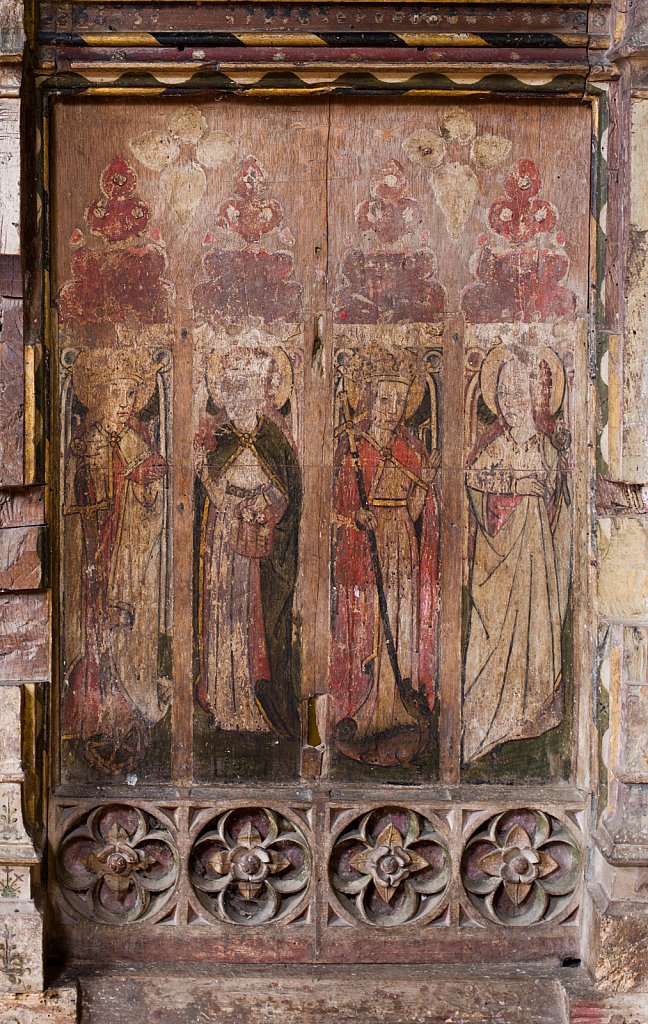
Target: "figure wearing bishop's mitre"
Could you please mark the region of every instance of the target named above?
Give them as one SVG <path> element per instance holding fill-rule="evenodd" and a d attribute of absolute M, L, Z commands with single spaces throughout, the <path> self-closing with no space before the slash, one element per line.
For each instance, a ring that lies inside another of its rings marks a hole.
<path fill-rule="evenodd" d="M 62 712 L 63 737 L 79 744 L 83 758 L 105 775 L 135 768 L 146 754 L 147 732 L 164 717 L 169 703 L 170 681 L 160 673 L 158 664 L 165 594 L 163 549 L 166 461 L 156 448 L 139 413 L 152 400 L 156 387 L 155 367 L 142 368 L 146 355 L 108 349 L 97 352 L 81 350 L 72 367 L 73 395 L 81 411 L 75 414 L 77 424 L 65 455 L 65 557 L 63 581 L 65 604 L 65 670 Z"/>
<path fill-rule="evenodd" d="M 210 714 L 213 726 L 226 731 L 255 734 L 272 733 L 294 738 L 298 733 L 296 660 L 293 649 L 293 602 L 297 571 L 298 532 L 301 509 L 301 474 L 294 450 L 281 425 L 274 393 L 280 359 L 287 362 L 285 354 L 248 349 L 224 355 L 213 353 L 207 364 L 207 384 L 211 402 L 223 414 L 214 430 L 196 441 L 198 452 L 196 498 L 199 588 L 197 613 L 198 671 L 196 694 L 200 706 Z"/>
<path fill-rule="evenodd" d="M 337 431 L 339 441 L 335 459 L 332 647 L 330 669 L 334 739 L 342 753 L 358 760 L 383 765 L 402 763 L 411 758 L 423 716 L 428 717 L 435 695 L 437 650 L 439 520 L 434 481 L 439 462 L 438 450 L 429 455 L 407 424 L 417 366 L 408 352 L 373 351 L 355 375 L 359 384 L 353 417 L 347 401 L 347 417 Z M 393 636 L 393 649 L 390 653 L 387 632 Z"/>

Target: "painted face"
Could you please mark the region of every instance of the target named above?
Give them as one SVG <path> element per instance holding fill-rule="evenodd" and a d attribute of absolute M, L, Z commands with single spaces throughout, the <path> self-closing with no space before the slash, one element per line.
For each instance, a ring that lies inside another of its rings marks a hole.
<path fill-rule="evenodd" d="M 497 398 L 502 417 L 510 428 L 518 427 L 532 417 L 532 412 L 528 373 L 524 367 L 515 360 L 511 360 L 502 366 L 497 387 Z"/>
<path fill-rule="evenodd" d="M 233 361 L 226 368 L 218 383 L 218 389 L 227 417 L 235 423 L 243 418 L 248 418 L 266 407 L 267 375 L 265 364 L 259 368 L 246 362 Z"/>
<path fill-rule="evenodd" d="M 103 423 L 108 432 L 121 433 L 124 429 L 133 412 L 138 389 L 137 383 L 133 379 L 123 378 L 109 381 L 101 401 L 103 413 Z"/>
<path fill-rule="evenodd" d="M 401 421 L 404 413 L 409 391 L 409 387 L 406 383 L 387 380 L 377 381 L 375 389 L 372 413 L 373 422 L 377 427 L 393 432 Z"/>

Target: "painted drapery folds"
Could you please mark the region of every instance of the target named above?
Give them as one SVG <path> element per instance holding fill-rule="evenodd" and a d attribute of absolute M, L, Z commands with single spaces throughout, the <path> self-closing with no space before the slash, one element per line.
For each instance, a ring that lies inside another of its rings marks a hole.
<path fill-rule="evenodd" d="M 207 359 L 207 385 L 214 407 L 223 411 L 223 419 L 205 427 L 197 440 L 197 475 L 196 508 L 199 565 L 197 623 L 199 646 L 197 702 L 211 717 L 213 724 L 221 729 L 253 734 L 275 732 L 284 738 L 298 735 L 297 696 L 294 689 L 292 647 L 293 600 L 297 573 L 298 532 L 301 507 L 301 481 L 298 463 L 277 408 L 291 382 L 291 365 L 285 353 L 249 349 L 222 357 L 213 352 Z"/>
<path fill-rule="evenodd" d="M 394 352 L 374 347 L 368 352 L 338 353 L 338 443 L 335 457 L 331 680 L 334 743 L 340 752 L 358 761 L 385 766 L 406 764 L 430 749 L 437 667 L 439 508 L 434 484 L 441 456 L 435 442 L 432 448 L 430 424 L 436 420 L 436 387 L 426 379 L 425 369 L 407 349 Z M 419 437 L 413 428 L 418 416 Z"/>
<path fill-rule="evenodd" d="M 478 283 L 466 286 L 461 299 L 471 341 L 466 363 L 466 445 L 465 478 L 468 511 L 467 584 L 463 702 L 462 759 L 466 767 L 509 745 L 515 758 L 515 741 L 538 738 L 558 728 L 566 717 L 566 685 L 571 669 L 568 641 L 571 614 L 573 475 L 571 399 L 574 359 L 576 295 L 562 284 L 570 265 L 556 207 L 542 196 L 542 179 L 535 161 L 522 157 L 505 173 L 503 193 L 489 207 L 488 224 L 499 240 L 490 244 L 485 236 L 478 237 L 479 251 L 470 263 Z"/>
<path fill-rule="evenodd" d="M 168 625 L 168 476 L 170 353 L 164 346 L 164 326 L 171 289 L 160 277 L 166 263 L 162 248 L 145 235 L 150 221 L 148 206 L 137 194 L 137 177 L 131 165 L 117 157 L 100 174 L 100 197 L 91 202 L 84 215 L 90 238 L 77 229 L 70 236 L 72 280 L 62 288 L 59 301 L 61 337 L 61 425 L 63 441 L 62 497 L 64 556 L 62 591 L 64 614 L 63 682 L 60 731 L 70 753 L 103 775 L 135 771 L 145 759 L 152 732 L 167 716 L 172 690 L 171 646 Z"/>
<path fill-rule="evenodd" d="M 73 570 L 80 570 L 78 597 L 79 653 L 71 656 L 63 705 L 63 736 L 80 740 L 84 759 L 103 772 L 135 768 L 145 755 L 147 731 L 164 717 L 170 700 L 170 672 L 160 663 L 167 575 L 162 556 L 166 513 L 165 484 L 169 465 L 139 414 L 160 400 L 162 363 L 141 367 L 142 353 L 134 359 L 104 349 L 100 355 L 81 350 L 72 365 L 71 405 L 83 406 L 83 413 L 69 413 L 78 423 L 67 446 L 64 513 L 71 557 L 80 556 Z"/>
<path fill-rule="evenodd" d="M 488 351 L 480 366 L 478 385 L 484 409 L 493 421 L 480 432 L 467 462 L 466 483 L 471 516 L 470 606 L 465 666 L 463 755 L 465 764 L 477 760 L 503 743 L 537 736 L 559 725 L 565 713 L 561 639 L 567 611 L 571 573 L 571 488 L 568 476 L 568 457 L 571 435 L 557 415 L 562 410 L 565 388 L 565 371 L 557 352 L 523 334 L 525 348 L 501 343 Z"/>
<path fill-rule="evenodd" d="M 264 130 L 267 105 L 224 97 L 220 103 L 155 101 L 147 131 L 106 100 L 101 144 L 90 154 L 76 195 L 55 194 L 53 291 L 59 377 L 58 444 L 61 777 L 67 781 L 287 782 L 322 771 L 345 781 L 483 781 L 569 780 L 574 730 L 572 539 L 584 436 L 574 415 L 580 331 L 586 297 L 586 193 L 567 185 L 574 170 L 543 133 L 541 106 L 523 119 L 502 117 L 502 104 L 419 104 L 415 98 L 395 98 L 376 115 L 365 101 L 273 105 L 273 133 Z M 69 103 L 58 115 L 54 161 L 69 159 L 67 138 L 85 138 L 88 113 L 81 103 Z M 585 135 L 586 115 L 565 106 L 564 124 Z"/>

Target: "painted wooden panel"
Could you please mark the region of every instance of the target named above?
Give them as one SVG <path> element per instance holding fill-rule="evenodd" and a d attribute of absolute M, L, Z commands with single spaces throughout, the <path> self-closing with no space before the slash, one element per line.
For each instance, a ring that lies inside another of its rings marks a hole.
<path fill-rule="evenodd" d="M 61 578 L 61 722 L 63 778 L 214 783 L 298 779 L 327 771 L 340 782 L 459 781 L 563 780 L 570 780 L 574 711 L 572 545 L 582 433 L 574 417 L 580 324 L 587 305 L 588 167 L 555 146 L 555 131 L 571 136 L 585 153 L 589 114 L 575 105 L 421 101 L 415 98 L 311 100 L 276 103 L 231 97 L 214 102 L 149 102 L 145 125 L 136 104 L 69 102 L 57 108 L 54 135 L 54 296 L 59 383 Z"/>
<path fill-rule="evenodd" d="M 197 779 L 274 777 L 283 780 L 297 776 L 301 741 L 302 651 L 301 622 L 310 618 L 312 583 L 300 574 L 300 554 L 309 544 L 313 522 L 302 522 L 305 488 L 312 487 L 312 472 L 305 459 L 307 436 L 313 438 L 314 410 L 310 407 L 307 367 L 317 309 L 323 308 L 326 241 L 325 170 L 320 157 L 325 148 L 326 110 L 295 104 L 273 110 L 271 133 L 266 130 L 267 110 L 261 105 L 228 104 L 208 114 L 209 135 L 227 147 L 227 158 L 212 176 L 213 199 L 207 214 L 200 279 L 192 294 L 194 329 L 193 413 L 195 482 L 193 675 L 195 680 L 194 772 Z"/>
<path fill-rule="evenodd" d="M 56 297 L 58 328 L 59 414 L 61 445 L 60 504 L 63 553 L 61 580 L 61 729 L 64 775 L 119 776 L 137 771 L 146 759 L 154 777 L 168 777 L 170 770 L 169 722 L 172 685 L 172 607 L 169 480 L 172 439 L 172 367 L 170 315 L 174 287 L 163 277 L 168 257 L 128 150 L 115 156 L 115 139 L 106 123 L 107 146 L 96 146 L 82 181 L 58 174 L 60 217 L 69 221 L 57 236 L 59 269 Z M 78 161 L 77 138 L 64 134 L 56 159 Z"/>

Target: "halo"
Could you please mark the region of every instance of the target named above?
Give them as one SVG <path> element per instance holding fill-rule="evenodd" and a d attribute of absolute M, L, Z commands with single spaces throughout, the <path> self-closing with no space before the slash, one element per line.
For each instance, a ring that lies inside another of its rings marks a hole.
<path fill-rule="evenodd" d="M 549 401 L 549 413 L 553 416 L 560 408 L 563 401 L 565 389 L 565 372 L 563 364 L 560 358 L 556 352 L 548 346 L 542 345 L 538 351 L 538 360 L 543 359 L 546 361 L 550 369 L 552 381 L 551 393 Z"/>
<path fill-rule="evenodd" d="M 480 373 L 480 387 L 483 399 L 490 411 L 498 416 L 499 412 L 497 400 L 497 383 L 502 365 L 511 359 L 520 359 L 516 352 L 505 346 L 501 342 L 488 352 L 482 363 Z M 550 368 L 552 381 L 551 394 L 549 400 L 549 414 L 554 415 L 562 405 L 565 387 L 565 371 L 560 358 L 555 351 L 547 346 L 541 345 L 532 357 L 535 365 L 542 359 L 546 361 Z"/>
<path fill-rule="evenodd" d="M 293 376 L 293 368 L 289 358 L 285 351 L 281 348 L 278 348 L 271 353 L 273 371 L 272 388 L 274 400 L 277 408 L 281 409 L 291 397 L 294 383 Z"/>
<path fill-rule="evenodd" d="M 133 410 L 139 412 L 148 404 L 156 386 L 155 376 L 158 367 L 149 353 L 115 349 L 104 349 L 96 351 L 82 348 L 71 366 L 74 394 L 87 409 L 97 405 L 95 396 L 104 394 L 108 383 L 115 380 L 133 380 L 138 387 Z M 144 366 L 147 354 L 151 360 L 150 367 Z"/>
<path fill-rule="evenodd" d="M 503 345 L 501 342 L 489 351 L 482 362 L 480 372 L 480 387 L 483 400 L 486 405 L 495 415 L 499 414 L 497 399 L 497 383 L 501 367 L 505 362 L 514 357 L 514 353 Z"/>
<path fill-rule="evenodd" d="M 404 419 L 409 419 L 417 411 L 423 400 L 425 392 L 425 385 L 415 377 L 410 386 L 404 414 Z"/>

